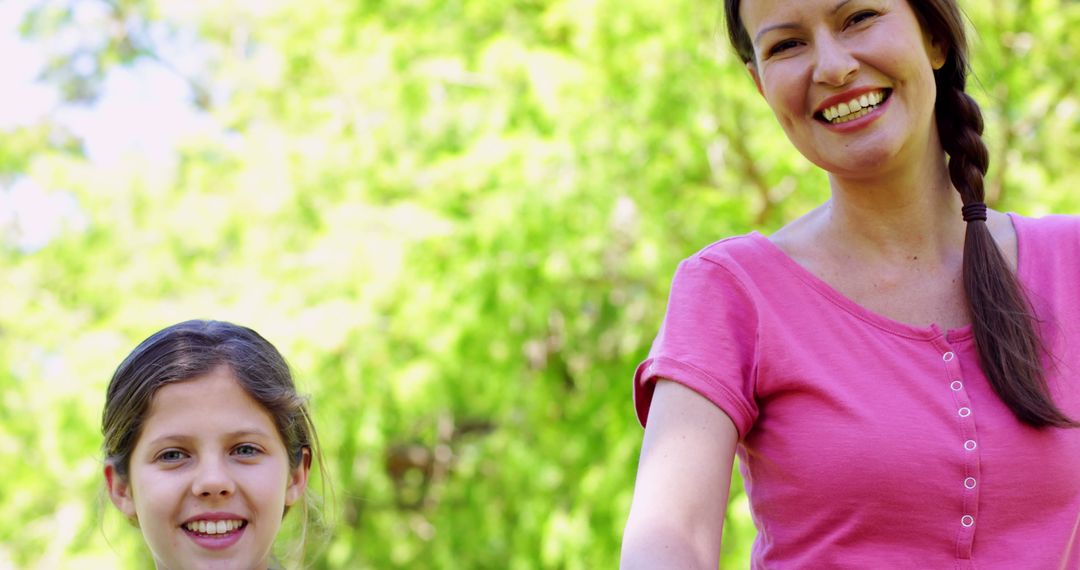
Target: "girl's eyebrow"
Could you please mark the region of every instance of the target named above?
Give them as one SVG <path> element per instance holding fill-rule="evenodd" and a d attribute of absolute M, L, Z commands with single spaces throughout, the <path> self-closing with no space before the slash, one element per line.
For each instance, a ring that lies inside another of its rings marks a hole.
<path fill-rule="evenodd" d="M 225 433 L 223 439 L 238 439 L 248 437 L 261 437 L 263 438 L 272 437 L 263 430 L 256 428 L 247 428 Z M 165 434 L 154 439 L 146 445 L 153 447 L 168 442 L 188 442 L 194 439 L 193 436 L 181 434 Z"/>
<path fill-rule="evenodd" d="M 762 36 L 768 32 L 778 29 L 797 29 L 801 26 L 795 23 L 788 22 L 769 26 L 762 29 L 756 34 L 754 41 L 755 43 L 759 42 Z M 830 16 L 834 15 L 852 0 L 841 0 L 829 12 Z"/>

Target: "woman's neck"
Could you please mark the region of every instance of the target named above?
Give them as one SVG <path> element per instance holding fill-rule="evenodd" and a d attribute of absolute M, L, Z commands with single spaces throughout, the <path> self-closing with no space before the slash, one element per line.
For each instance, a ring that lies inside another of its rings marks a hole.
<path fill-rule="evenodd" d="M 921 161 L 918 166 L 903 171 L 882 173 L 872 178 L 847 178 L 830 174 L 832 197 L 818 211 L 820 236 L 834 243 L 840 243 L 884 258 L 920 256 L 927 259 L 950 256 L 963 245 L 965 227 L 960 216 L 961 199 L 952 186 L 944 159 Z"/>

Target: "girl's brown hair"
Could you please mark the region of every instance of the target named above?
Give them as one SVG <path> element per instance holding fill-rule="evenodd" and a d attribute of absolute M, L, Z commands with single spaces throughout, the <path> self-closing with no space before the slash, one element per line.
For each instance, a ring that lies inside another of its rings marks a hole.
<path fill-rule="evenodd" d="M 155 393 L 165 385 L 202 376 L 223 365 L 228 367 L 243 390 L 269 412 L 288 453 L 290 469 L 297 469 L 304 462 L 317 461 L 325 483 L 325 466 L 319 453 L 317 435 L 304 398 L 297 393 L 288 364 L 274 346 L 252 329 L 222 321 L 191 320 L 173 325 L 155 333 L 138 345 L 117 368 L 108 387 L 102 420 L 103 448 L 106 461 L 112 465 L 119 477 L 126 479 L 129 473 L 130 457 L 141 434 L 144 420 Z M 304 513 L 299 546 L 303 550 L 310 518 L 314 518 L 314 510 L 309 505 L 309 496 L 301 502 Z"/>
<path fill-rule="evenodd" d="M 963 259 L 963 281 L 982 369 L 996 393 L 1021 422 L 1036 427 L 1080 427 L 1060 410 L 1052 400 L 1045 380 L 1042 358 L 1046 352 L 1037 330 L 1032 309 L 1022 289 L 984 221 L 967 222 Z M 978 104 L 964 91 L 969 70 L 967 41 L 961 11 L 954 0 L 911 0 L 909 4 L 930 36 L 948 49 L 945 64 L 935 72 L 937 92 L 935 115 L 942 146 L 949 157 L 948 167 L 951 180 L 965 205 L 984 202 L 984 178 L 989 162 L 987 149 L 982 139 L 983 119 Z M 752 43 L 739 15 L 740 0 L 725 0 L 725 15 L 729 40 L 744 63 L 756 61 Z"/>

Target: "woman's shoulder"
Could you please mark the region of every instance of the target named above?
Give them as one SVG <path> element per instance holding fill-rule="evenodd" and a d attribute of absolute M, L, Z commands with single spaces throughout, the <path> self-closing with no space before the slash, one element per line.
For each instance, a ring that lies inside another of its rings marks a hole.
<path fill-rule="evenodd" d="M 747 233 L 726 237 L 705 246 L 687 258 L 684 262 L 701 260 L 705 262 L 722 265 L 735 264 L 754 258 L 758 254 L 760 246 L 759 241 L 768 239 L 755 231 Z"/>
<path fill-rule="evenodd" d="M 1021 235 L 1021 239 L 1031 239 L 1040 240 L 1049 238 L 1064 239 L 1075 239 L 1080 237 L 1080 216 L 1067 214 L 1051 214 L 1038 217 L 1030 217 L 1010 212 L 1009 216 L 1017 233 Z"/>
<path fill-rule="evenodd" d="M 1018 261 L 1021 273 L 1046 275 L 1058 271 L 1063 271 L 1072 274 L 1080 269 L 1080 216 L 1056 214 L 1039 217 L 1028 217 L 1010 213 L 1016 236 Z"/>
<path fill-rule="evenodd" d="M 778 278 L 775 274 L 779 267 L 776 248 L 767 237 L 756 231 L 728 237 L 709 244 L 688 257 L 682 260 L 676 273 L 676 277 L 695 275 L 713 281 L 733 281 L 744 287 L 754 288 L 754 282 Z"/>

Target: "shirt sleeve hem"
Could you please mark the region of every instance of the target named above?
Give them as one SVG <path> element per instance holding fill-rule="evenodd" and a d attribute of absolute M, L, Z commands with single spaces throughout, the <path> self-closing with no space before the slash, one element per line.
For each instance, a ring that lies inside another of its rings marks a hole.
<path fill-rule="evenodd" d="M 646 425 L 650 405 L 657 380 L 662 379 L 678 382 L 696 392 L 714 404 L 731 419 L 737 430 L 741 440 L 749 431 L 756 415 L 744 399 L 700 369 L 691 365 L 665 357 L 648 358 L 639 365 L 635 373 L 634 394 L 635 406 L 638 419 L 642 426 Z"/>

